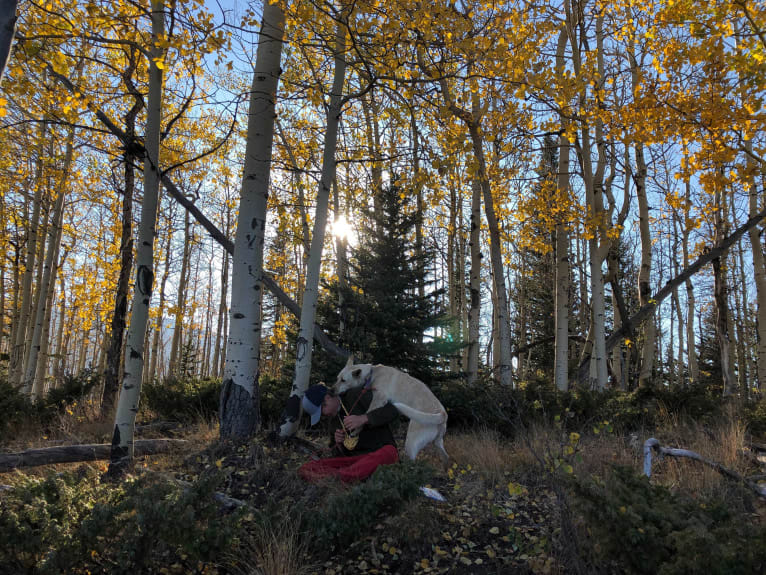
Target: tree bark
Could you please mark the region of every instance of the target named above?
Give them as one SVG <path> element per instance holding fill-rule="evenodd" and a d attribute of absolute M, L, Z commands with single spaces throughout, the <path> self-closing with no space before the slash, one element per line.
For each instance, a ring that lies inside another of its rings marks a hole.
<path fill-rule="evenodd" d="M 482 257 L 480 240 L 481 226 L 481 188 L 475 177 L 471 179 L 472 190 L 469 242 L 471 265 L 469 279 L 470 304 L 468 314 L 468 331 L 467 354 L 466 381 L 469 385 L 475 383 L 478 376 L 480 349 L 479 333 L 480 327 L 481 297 L 481 267 Z"/>
<path fill-rule="evenodd" d="M 213 359 L 212 376 L 218 378 L 221 374 L 221 366 L 223 366 L 223 351 L 225 347 L 223 343 L 226 337 L 226 333 L 223 326 L 228 307 L 227 304 L 228 282 L 229 266 L 229 254 L 224 250 L 222 256 L 221 283 L 221 294 L 219 303 L 215 342 L 216 342 L 213 354 Z"/>
<path fill-rule="evenodd" d="M 716 335 L 719 345 L 721 368 L 723 380 L 723 397 L 730 396 L 736 392 L 736 382 L 733 374 L 731 349 L 730 314 L 728 299 L 728 269 L 726 251 L 712 260 L 714 281 L 714 299 L 716 314 Z M 716 243 L 719 243 L 727 234 L 725 190 L 716 190 L 716 203 L 714 219 Z"/>
<path fill-rule="evenodd" d="M 190 233 L 191 225 L 188 211 L 184 213 L 184 232 L 182 260 L 177 293 L 174 320 L 174 324 L 168 372 L 172 376 L 179 376 L 183 377 L 184 374 L 179 373 L 179 360 L 182 352 L 184 329 L 184 316 L 186 309 L 186 302 L 191 250 L 191 237 Z"/>
<path fill-rule="evenodd" d="M 285 16 L 279 4 L 266 3 L 263 8 L 263 15 L 249 104 L 245 161 L 232 268 L 231 317 L 219 411 L 221 439 L 250 438 L 260 426 L 258 378 L 260 374 L 260 341 L 262 326 L 263 257 L 273 141 L 275 128 L 275 111 L 282 50 Z"/>
<path fill-rule="evenodd" d="M 694 287 L 689 277 L 684 282 L 685 286 L 687 306 L 686 321 L 687 361 L 689 372 L 689 381 L 696 384 L 699 380 L 699 370 L 696 349 L 695 320 L 695 300 Z M 685 184 L 684 221 L 682 229 L 682 248 L 684 269 L 689 268 L 689 239 L 690 231 L 689 212 L 691 204 L 691 187 L 690 182 L 687 177 Z"/>
<path fill-rule="evenodd" d="M 554 382 L 558 390 L 565 392 L 568 388 L 569 305 L 570 276 L 569 239 L 568 223 L 560 220 L 556 221 L 555 234 L 555 294 L 554 298 L 555 312 L 554 373 Z M 559 138 L 559 157 L 557 187 L 556 193 L 562 200 L 569 195 L 569 160 L 570 146 L 566 136 L 562 134 Z"/>
<path fill-rule="evenodd" d="M 160 138 L 162 114 L 163 70 L 158 65 L 164 58 L 165 51 L 160 44 L 160 39 L 164 38 L 165 0 L 152 0 L 151 5 L 152 30 L 149 69 L 149 89 L 147 103 L 147 115 L 144 138 L 145 143 L 143 196 L 136 254 L 136 271 L 134 293 L 131 309 L 131 318 L 127 338 L 125 365 L 121 390 L 117 406 L 110 459 L 109 475 L 118 477 L 127 472 L 132 465 L 134 454 L 134 426 L 139 404 L 144 362 L 144 344 L 154 280 L 154 246 L 159 198 L 160 176 Z"/>
<path fill-rule="evenodd" d="M 108 444 L 85 444 L 81 445 L 59 446 L 47 448 L 31 449 L 15 453 L 0 454 L 0 473 L 7 472 L 20 468 L 75 462 L 103 460 L 109 459 L 112 445 Z M 134 441 L 134 452 L 136 456 L 151 455 L 166 452 L 176 448 L 183 449 L 187 445 L 188 441 L 177 439 L 148 439 Z"/>
<path fill-rule="evenodd" d="M 58 250 L 58 243 L 61 237 L 59 233 L 63 220 L 65 190 L 73 159 L 75 127 L 71 127 L 68 135 L 61 181 L 58 187 L 59 191 L 54 204 L 51 224 L 48 228 L 48 246 L 43 265 L 43 276 L 37 290 L 39 301 L 37 305 L 28 357 L 26 361 L 24 373 L 24 392 L 34 400 L 42 389 L 40 382 L 36 380 L 37 365 L 43 335 L 50 283 L 55 281 L 54 271 Z"/>
<path fill-rule="evenodd" d="M 567 391 L 568 387 L 569 314 L 570 294 L 570 252 L 568 222 L 558 218 L 554 229 L 555 241 L 554 247 L 555 259 L 554 328 L 554 384 L 559 391 Z M 556 194 L 560 206 L 569 197 L 570 144 L 566 134 L 567 121 L 563 111 L 560 115 L 562 133 L 559 136 L 559 150 Z M 564 78 L 565 54 L 567 38 L 567 29 L 565 24 L 559 34 L 556 56 L 556 75 L 558 80 L 563 82 Z"/>
<path fill-rule="evenodd" d="M 45 164 L 44 144 L 47 131 L 47 122 L 43 120 L 40 124 L 39 147 L 35 177 L 33 181 L 34 191 L 34 197 L 32 201 L 32 212 L 27 229 L 26 253 L 24 261 L 24 273 L 21 285 L 20 303 L 18 309 L 18 322 L 14 329 L 15 335 L 11 342 L 10 355 L 9 378 L 12 385 L 19 386 L 24 376 L 24 370 L 25 352 L 30 319 L 32 295 L 33 275 L 38 248 L 38 241 L 37 234 L 40 222 L 40 216 L 43 193 L 43 168 Z"/>
<path fill-rule="evenodd" d="M 346 23 L 349 13 L 345 7 L 337 24 L 334 54 L 335 66 L 327 116 L 322 171 L 317 198 L 317 203 L 308 264 L 301 312 L 300 329 L 296 344 L 296 358 L 295 373 L 288 405 L 295 405 L 296 399 L 302 397 L 308 387 L 313 349 L 312 338 L 317 303 L 321 262 L 329 202 L 330 188 L 335 178 L 336 166 L 335 156 L 338 130 L 342 108 L 346 66 Z M 280 436 L 284 437 L 293 435 L 297 429 L 299 415 L 286 410 L 280 429 Z"/>
<path fill-rule="evenodd" d="M 1 83 L 10 57 L 11 49 L 16 29 L 16 20 L 17 22 L 16 12 L 18 0 L 0 0 L 0 81 Z"/>
<path fill-rule="evenodd" d="M 133 263 L 133 196 L 135 192 L 135 173 L 134 162 L 139 160 L 128 147 L 123 154 L 124 168 L 124 183 L 122 207 L 120 247 L 120 267 L 116 289 L 114 308 L 111 323 L 111 334 L 106 356 L 106 366 L 104 372 L 104 382 L 101 405 L 101 417 L 105 420 L 110 420 L 115 416 L 113 412 L 117 397 L 122 363 L 124 338 L 127 322 L 129 287 Z M 142 98 L 136 98 L 132 107 L 125 116 L 126 132 L 132 136 L 135 132 L 135 120 L 143 105 Z M 137 63 L 133 56 L 123 77 L 132 77 Z"/>
<path fill-rule="evenodd" d="M 757 358 L 756 365 L 759 388 L 766 384 L 766 259 L 764 255 L 762 239 L 763 226 L 755 226 L 749 230 L 749 240 L 751 245 L 757 304 L 756 313 L 756 354 Z M 751 155 L 748 155 L 748 176 L 746 184 L 748 188 L 749 204 L 749 216 L 752 217 L 757 214 L 761 206 L 761 197 L 763 192 L 758 190 L 755 180 L 756 167 Z M 748 141 L 745 145 L 752 151 L 752 142 Z"/>

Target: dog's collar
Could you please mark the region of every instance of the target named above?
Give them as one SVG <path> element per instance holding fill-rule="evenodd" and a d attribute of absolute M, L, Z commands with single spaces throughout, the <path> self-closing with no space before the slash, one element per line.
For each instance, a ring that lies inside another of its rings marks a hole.
<path fill-rule="evenodd" d="M 366 390 L 371 388 L 372 381 L 373 375 L 371 370 L 364 383 L 364 389 Z"/>

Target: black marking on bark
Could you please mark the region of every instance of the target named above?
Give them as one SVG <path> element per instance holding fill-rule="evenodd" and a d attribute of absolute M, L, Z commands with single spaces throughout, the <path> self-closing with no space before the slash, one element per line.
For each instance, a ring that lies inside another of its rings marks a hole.
<path fill-rule="evenodd" d="M 153 281 L 153 272 L 152 268 L 144 265 L 138 266 L 137 277 L 137 284 L 141 294 L 151 294 L 152 287 Z"/>
<path fill-rule="evenodd" d="M 281 415 L 281 419 L 283 423 L 297 421 L 300 415 L 301 400 L 298 395 L 291 395 L 288 399 Z"/>
<path fill-rule="evenodd" d="M 242 319 L 245 317 L 243 313 L 238 312 L 233 314 L 234 319 Z"/>
<path fill-rule="evenodd" d="M 296 346 L 296 359 L 299 361 L 303 360 L 307 351 L 307 339 L 302 336 L 298 338 Z"/>
<path fill-rule="evenodd" d="M 141 354 L 133 348 L 131 348 L 130 351 L 130 355 L 131 359 L 137 359 L 141 357 Z"/>

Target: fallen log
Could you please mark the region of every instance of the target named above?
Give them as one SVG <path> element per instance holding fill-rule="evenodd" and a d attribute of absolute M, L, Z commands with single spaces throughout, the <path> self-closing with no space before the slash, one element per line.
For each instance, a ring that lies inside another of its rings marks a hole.
<path fill-rule="evenodd" d="M 689 458 L 711 467 L 723 475 L 743 484 L 761 497 L 766 498 L 766 486 L 762 486 L 742 476 L 738 473 L 714 461 L 706 459 L 696 452 L 684 449 L 662 447 L 656 438 L 650 438 L 645 441 L 643 450 L 644 452 L 644 475 L 651 478 L 652 462 L 652 451 L 656 452 L 659 457 L 668 456 Z"/>
<path fill-rule="evenodd" d="M 11 471 L 17 468 L 76 462 L 103 460 L 109 459 L 112 448 L 111 444 L 85 444 L 33 449 L 29 449 L 18 453 L 0 454 L 0 473 Z M 172 439 L 147 439 L 134 441 L 134 452 L 135 456 L 151 455 L 168 451 L 183 446 L 188 442 L 184 440 Z"/>

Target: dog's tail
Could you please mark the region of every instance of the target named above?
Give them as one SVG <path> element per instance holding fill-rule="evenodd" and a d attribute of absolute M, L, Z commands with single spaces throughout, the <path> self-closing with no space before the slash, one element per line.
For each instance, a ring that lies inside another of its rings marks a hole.
<path fill-rule="evenodd" d="M 438 413 L 428 413 L 417 410 L 403 403 L 393 402 L 394 407 L 396 407 L 398 411 L 410 419 L 425 425 L 438 425 L 446 422 L 447 418 L 446 412 L 442 411 Z"/>

